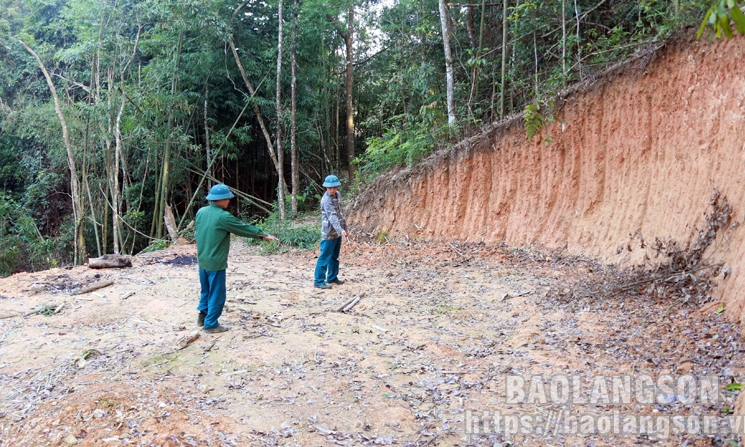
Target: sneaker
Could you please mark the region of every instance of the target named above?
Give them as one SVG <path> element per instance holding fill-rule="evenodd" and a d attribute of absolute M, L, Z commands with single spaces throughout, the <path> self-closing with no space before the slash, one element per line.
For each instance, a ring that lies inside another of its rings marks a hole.
<path fill-rule="evenodd" d="M 337 279 L 333 281 L 329 281 L 327 282 L 331 284 L 331 283 L 340 285 L 345 283 L 346 282 L 345 280 Z"/>
<path fill-rule="evenodd" d="M 206 314 L 200 311 L 198 317 L 197 323 L 199 327 L 203 327 L 204 326 L 204 322 L 206 315 Z"/>
<path fill-rule="evenodd" d="M 211 328 L 203 329 L 207 333 L 220 333 L 225 332 L 229 330 L 229 328 L 224 326 L 218 325 L 218 326 Z"/>
<path fill-rule="evenodd" d="M 314 284 L 314 287 L 322 289 L 329 289 L 333 288 L 329 285 L 324 283 L 320 284 Z"/>

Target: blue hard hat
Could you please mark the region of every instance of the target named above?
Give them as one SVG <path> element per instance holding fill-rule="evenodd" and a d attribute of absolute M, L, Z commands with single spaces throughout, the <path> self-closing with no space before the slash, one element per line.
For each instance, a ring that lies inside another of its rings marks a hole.
<path fill-rule="evenodd" d="M 330 175 L 326 177 L 324 182 L 322 186 L 325 187 L 337 187 L 341 185 L 341 183 L 336 175 Z"/>
<path fill-rule="evenodd" d="M 231 199 L 235 197 L 234 195 L 226 185 L 222 184 L 217 184 L 212 187 L 208 196 L 207 194 L 206 200 L 211 201 L 215 201 L 227 199 Z"/>

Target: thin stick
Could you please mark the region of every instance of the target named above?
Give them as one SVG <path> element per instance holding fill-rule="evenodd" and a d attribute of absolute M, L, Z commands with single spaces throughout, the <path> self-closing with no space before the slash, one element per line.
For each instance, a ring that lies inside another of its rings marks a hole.
<path fill-rule="evenodd" d="M 342 305 L 335 309 L 336 312 L 340 312 L 348 305 L 353 301 L 357 298 L 356 297 L 352 297 L 354 298 L 351 298 L 342 304 Z"/>
<path fill-rule="evenodd" d="M 114 280 L 109 280 L 107 281 L 103 281 L 96 283 L 84 288 L 77 292 L 72 295 L 79 295 L 88 293 L 114 284 Z"/>
<path fill-rule="evenodd" d="M 360 300 L 361 296 L 357 296 L 353 301 L 343 308 L 343 312 L 347 312 L 353 308 Z"/>
<path fill-rule="evenodd" d="M 205 352 L 209 352 L 214 346 L 217 342 L 222 336 L 219 336 L 216 338 L 206 347 L 204 349 Z"/>
<path fill-rule="evenodd" d="M 365 292 L 363 292 L 356 295 L 334 310 L 337 312 L 345 312 L 349 310 L 353 307 L 359 302 L 361 298 L 365 296 Z"/>

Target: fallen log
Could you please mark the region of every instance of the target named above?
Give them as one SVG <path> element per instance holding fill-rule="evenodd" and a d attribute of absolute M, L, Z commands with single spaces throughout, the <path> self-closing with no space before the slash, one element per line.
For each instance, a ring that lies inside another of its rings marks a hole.
<path fill-rule="evenodd" d="M 115 254 L 106 254 L 99 258 L 89 258 L 88 263 L 88 267 L 92 269 L 119 268 L 132 267 L 131 257 Z"/>

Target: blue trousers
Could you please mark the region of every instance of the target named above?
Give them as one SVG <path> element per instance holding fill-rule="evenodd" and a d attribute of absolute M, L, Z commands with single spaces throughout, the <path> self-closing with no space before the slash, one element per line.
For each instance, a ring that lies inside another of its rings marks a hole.
<path fill-rule="evenodd" d="M 219 326 L 218 319 L 222 313 L 226 298 L 226 270 L 214 271 L 210 271 L 199 268 L 199 275 L 201 287 L 201 292 L 198 310 L 206 315 L 204 322 L 204 328 L 207 329 Z"/>
<path fill-rule="evenodd" d="M 315 269 L 314 282 L 315 285 L 321 285 L 325 282 L 332 282 L 338 279 L 339 265 L 339 256 L 342 243 L 342 237 L 330 240 L 321 240 L 320 245 L 320 253 L 317 260 L 317 264 Z"/>

